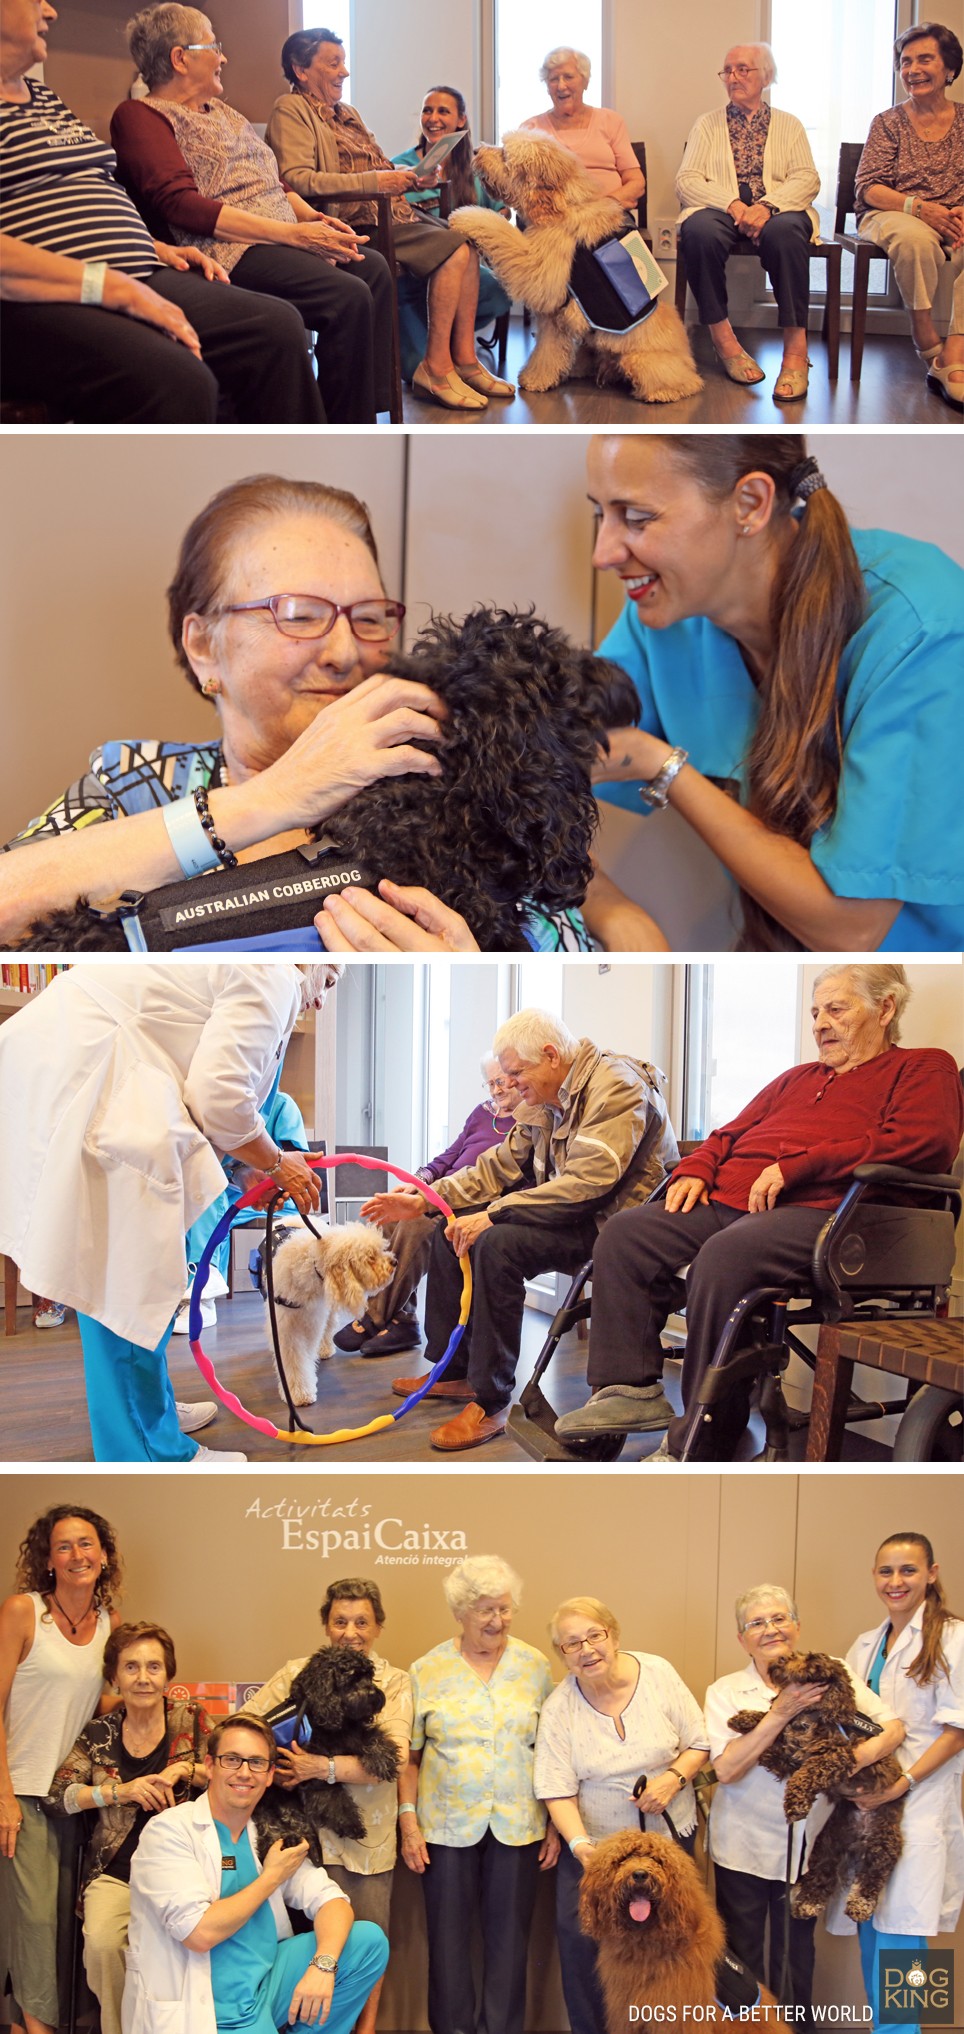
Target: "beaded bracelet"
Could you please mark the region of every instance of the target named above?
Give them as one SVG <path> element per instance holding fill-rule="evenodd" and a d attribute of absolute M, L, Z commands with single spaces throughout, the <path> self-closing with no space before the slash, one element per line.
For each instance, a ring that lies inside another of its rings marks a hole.
<path fill-rule="evenodd" d="M 210 843 L 223 867 L 229 870 L 239 867 L 238 857 L 217 834 L 214 821 L 209 809 L 207 790 L 201 785 L 193 790 L 193 800 L 198 816 Z"/>

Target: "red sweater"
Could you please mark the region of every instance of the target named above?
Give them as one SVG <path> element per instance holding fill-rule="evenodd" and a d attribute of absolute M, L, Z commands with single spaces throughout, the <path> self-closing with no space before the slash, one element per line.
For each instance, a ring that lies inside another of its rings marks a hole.
<path fill-rule="evenodd" d="M 712 1199 L 732 1207 L 747 1208 L 750 1187 L 767 1165 L 778 1162 L 786 1183 L 778 1203 L 832 1208 L 849 1188 L 857 1166 L 869 1163 L 894 1163 L 925 1171 L 946 1172 L 955 1161 L 964 1129 L 964 1098 L 957 1068 L 950 1054 L 941 1050 L 892 1048 L 840 1076 L 816 1062 L 793 1068 L 766 1086 L 732 1122 L 713 1132 L 698 1149 L 682 1160 L 673 1177 L 691 1176 L 705 1181 Z"/>

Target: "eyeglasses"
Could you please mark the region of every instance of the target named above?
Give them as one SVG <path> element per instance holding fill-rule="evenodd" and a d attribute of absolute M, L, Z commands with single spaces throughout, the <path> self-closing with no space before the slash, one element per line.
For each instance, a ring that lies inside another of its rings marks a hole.
<path fill-rule="evenodd" d="M 608 1628 L 593 1628 L 580 1638 L 564 1642 L 560 1641 L 558 1645 L 559 1652 L 565 1657 L 576 1655 L 587 1649 L 596 1649 L 609 1635 Z"/>
<path fill-rule="evenodd" d="M 779 1632 L 796 1621 L 784 1612 L 767 1617 L 760 1617 L 752 1619 L 743 1626 L 743 1633 L 757 1635 L 763 1633 L 769 1626 Z"/>
<path fill-rule="evenodd" d="M 217 53 L 219 55 L 223 55 L 223 45 L 218 41 L 181 46 L 185 52 L 194 51 L 209 51 Z"/>
<path fill-rule="evenodd" d="M 252 1775 L 259 1775 L 268 1771 L 272 1763 L 267 1757 L 258 1755 L 248 1758 L 234 1753 L 213 1755 L 216 1762 L 230 1772 L 238 1772 L 242 1767 L 247 1766 Z"/>
<path fill-rule="evenodd" d="M 743 81 L 750 75 L 759 73 L 759 67 L 743 65 L 725 66 L 717 75 L 724 81 L 731 77 L 735 77 Z"/>
<path fill-rule="evenodd" d="M 297 640 L 322 639 L 332 630 L 339 616 L 344 615 L 356 640 L 371 643 L 389 642 L 397 635 L 407 610 L 403 604 L 391 601 L 364 601 L 342 606 L 320 597 L 286 593 L 275 595 L 262 600 L 222 607 L 213 612 L 230 614 L 269 610 L 276 626 L 283 635 Z"/>

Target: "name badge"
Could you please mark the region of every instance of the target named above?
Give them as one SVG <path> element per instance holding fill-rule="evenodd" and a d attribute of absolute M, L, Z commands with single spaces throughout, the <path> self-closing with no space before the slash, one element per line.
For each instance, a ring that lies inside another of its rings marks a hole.
<path fill-rule="evenodd" d="M 234 1856 L 222 1856 L 222 1860 L 221 1865 L 222 1873 L 228 1871 L 236 1871 L 236 1860 Z"/>

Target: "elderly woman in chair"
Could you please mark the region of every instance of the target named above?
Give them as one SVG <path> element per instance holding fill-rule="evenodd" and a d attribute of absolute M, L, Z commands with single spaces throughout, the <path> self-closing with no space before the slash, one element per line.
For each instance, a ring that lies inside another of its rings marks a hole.
<path fill-rule="evenodd" d="M 783 337 L 783 362 L 772 393 L 776 402 L 792 402 L 806 395 L 808 386 L 807 321 L 809 298 L 809 248 L 818 233 L 818 218 L 812 207 L 820 183 L 804 128 L 792 114 L 772 107 L 765 95 L 776 78 L 775 60 L 768 44 L 757 43 L 731 47 L 719 74 L 727 92 L 728 106 L 700 116 L 690 133 L 675 186 L 681 203 L 680 242 L 701 323 L 706 324 L 725 375 L 745 388 L 764 381 L 763 369 L 741 345 L 729 320 L 725 279 L 726 261 L 741 244 L 757 251 L 775 294 Z"/>
<path fill-rule="evenodd" d="M 558 1419 L 555 1432 L 564 1440 L 591 1438 L 601 1433 L 667 1430 L 658 1451 L 648 1461 L 672 1462 L 685 1447 L 700 1386 L 731 1310 L 752 1288 L 806 1280 L 818 1234 L 864 1164 L 887 1163 L 943 1172 L 955 1161 L 964 1124 L 964 1101 L 955 1060 L 942 1049 L 899 1047 L 900 1020 L 910 993 L 903 967 L 843 963 L 818 972 L 811 995 L 811 1019 L 817 1058 L 782 1073 L 686 1157 L 671 1176 L 664 1200 L 618 1211 L 603 1227 L 593 1253 L 593 1304 L 587 1405 Z M 678 1276 L 685 1265 L 687 1338 L 682 1373 L 683 1415 L 675 1418 L 660 1384 L 663 1355 L 659 1335 L 679 1299 Z M 747 1423 L 750 1384 L 740 1382 L 704 1422 L 700 1444 L 701 1458 L 729 1459 Z"/>
<path fill-rule="evenodd" d="M 856 174 L 856 209 L 859 233 L 889 255 L 903 302 L 909 312 L 915 349 L 927 366 L 927 386 L 953 408 L 964 411 L 964 108 L 947 99 L 947 87 L 960 76 L 964 54 L 958 36 L 941 24 L 924 22 L 903 32 L 894 45 L 894 61 L 907 99 L 873 119 Z M 945 277 L 952 283 L 952 302 L 949 331 L 943 342 L 933 318 L 934 299 Z"/>

